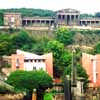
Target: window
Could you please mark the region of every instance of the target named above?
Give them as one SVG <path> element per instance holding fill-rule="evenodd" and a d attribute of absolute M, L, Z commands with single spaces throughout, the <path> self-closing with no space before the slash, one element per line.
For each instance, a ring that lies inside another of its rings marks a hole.
<path fill-rule="evenodd" d="M 41 60 L 38 60 L 38 62 L 41 62 Z"/>
<path fill-rule="evenodd" d="M 32 58 L 31 60 L 30 58 L 30 62 L 33 62 Z"/>
<path fill-rule="evenodd" d="M 16 66 L 16 69 L 19 69 L 19 66 Z"/>
<path fill-rule="evenodd" d="M 98 73 L 96 73 L 96 80 L 98 80 Z"/>
<path fill-rule="evenodd" d="M 16 62 L 16 66 L 19 66 L 20 62 L 19 64 L 19 59 L 17 58 Z"/>
<path fill-rule="evenodd" d="M 24 59 L 24 62 L 29 62 L 29 60 L 28 59 Z"/>
<path fill-rule="evenodd" d="M 45 59 L 44 59 L 41 61 L 45 62 Z"/>
<path fill-rule="evenodd" d="M 36 60 L 35 58 L 34 62 L 38 61 Z"/>

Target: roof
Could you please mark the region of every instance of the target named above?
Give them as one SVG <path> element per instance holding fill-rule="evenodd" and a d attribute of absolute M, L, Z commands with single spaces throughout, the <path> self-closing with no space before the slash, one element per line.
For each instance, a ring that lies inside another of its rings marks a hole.
<path fill-rule="evenodd" d="M 23 20 L 54 20 L 54 18 L 52 17 L 41 17 L 37 16 L 39 17 L 23 17 Z"/>
<path fill-rule="evenodd" d="M 100 21 L 100 18 L 81 18 L 80 21 Z"/>
<path fill-rule="evenodd" d="M 67 9 L 58 10 L 57 12 L 62 13 L 79 13 L 79 11 L 74 9 L 69 8 Z"/>
<path fill-rule="evenodd" d="M 9 14 L 14 15 L 21 15 L 21 13 L 13 12 L 5 12 L 4 15 L 11 15 Z"/>
<path fill-rule="evenodd" d="M 20 55 L 20 54 L 24 55 L 25 59 L 47 59 L 45 57 L 41 55 L 42 56 L 38 55 L 37 55 L 33 53 L 26 52 L 21 50 L 17 50 L 16 53 Z"/>

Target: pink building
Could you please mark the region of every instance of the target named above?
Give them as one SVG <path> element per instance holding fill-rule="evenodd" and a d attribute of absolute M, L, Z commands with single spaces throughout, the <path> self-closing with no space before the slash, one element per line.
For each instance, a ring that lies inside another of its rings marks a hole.
<path fill-rule="evenodd" d="M 37 70 L 41 69 L 45 71 L 51 76 L 53 77 L 53 57 L 52 53 L 45 54 L 40 56 L 41 55 L 37 55 L 32 53 L 26 52 L 19 50 L 18 51 L 17 49 L 16 54 L 12 54 L 11 57 L 12 72 L 13 71 L 14 71 L 18 69 L 20 70 L 24 70 L 28 71 Z"/>
<path fill-rule="evenodd" d="M 89 86 L 92 87 L 96 87 L 100 86 L 100 54 L 94 55 L 92 55 L 84 53 L 82 55 L 82 65 L 83 67 L 86 71 L 89 77 L 90 82 Z"/>

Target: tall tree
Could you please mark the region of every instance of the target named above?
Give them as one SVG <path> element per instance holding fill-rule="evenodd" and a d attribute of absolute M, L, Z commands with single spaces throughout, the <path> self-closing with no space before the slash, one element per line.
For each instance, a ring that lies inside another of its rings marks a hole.
<path fill-rule="evenodd" d="M 64 49 L 64 47 L 63 43 L 58 42 L 60 41 L 53 40 L 51 42 L 50 40 L 47 44 L 46 49 L 45 47 L 45 52 L 52 52 L 53 53 L 54 61 L 54 76 L 57 77 L 61 77 L 62 74 L 64 70 L 64 67 L 67 67 L 70 63 L 71 59 L 70 61 L 71 57 L 71 53 L 68 51 Z"/>
<path fill-rule="evenodd" d="M 74 31 L 72 31 L 66 28 L 62 27 L 63 28 L 59 28 L 55 33 L 56 37 L 56 39 L 62 43 L 65 43 L 63 44 L 68 45 L 72 43 L 73 41 L 73 39 Z"/>

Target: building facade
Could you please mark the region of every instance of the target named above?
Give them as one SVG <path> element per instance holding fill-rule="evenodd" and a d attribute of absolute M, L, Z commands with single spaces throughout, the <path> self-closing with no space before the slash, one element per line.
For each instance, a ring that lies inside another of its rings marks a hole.
<path fill-rule="evenodd" d="M 35 27 L 33 26 L 37 27 L 35 26 L 46 27 L 51 27 L 66 26 L 100 26 L 100 18 L 85 18 L 81 19 L 80 16 L 80 12 L 74 9 L 64 9 L 60 10 L 56 12 L 56 16 L 50 17 L 27 17 L 23 16 L 22 18 L 21 13 L 5 13 L 4 16 L 4 24 L 5 26 L 18 27 Z"/>
<path fill-rule="evenodd" d="M 16 54 L 12 54 L 11 57 L 11 65 L 12 71 L 19 70 L 27 70 L 25 71 L 40 70 L 41 69 L 45 71 L 51 76 L 53 77 L 53 58 L 52 53 L 50 53 L 43 55 L 39 56 L 41 55 L 38 55 L 27 52 L 19 50 L 18 51 L 17 49 Z"/>
<path fill-rule="evenodd" d="M 56 12 L 56 24 L 59 25 L 66 25 L 70 26 L 75 25 L 79 25 L 79 22 L 80 12 L 76 10 L 72 9 L 62 9 L 64 10 L 60 10 Z"/>
<path fill-rule="evenodd" d="M 100 54 L 94 55 L 92 55 L 84 53 L 82 55 L 82 65 L 83 67 L 86 71 L 89 77 L 89 82 L 90 80 L 89 86 L 92 87 L 99 87 L 100 85 Z"/>
<path fill-rule="evenodd" d="M 20 27 L 22 24 L 22 18 L 20 13 L 5 13 L 4 16 L 4 24 L 5 26 L 16 27 Z"/>

